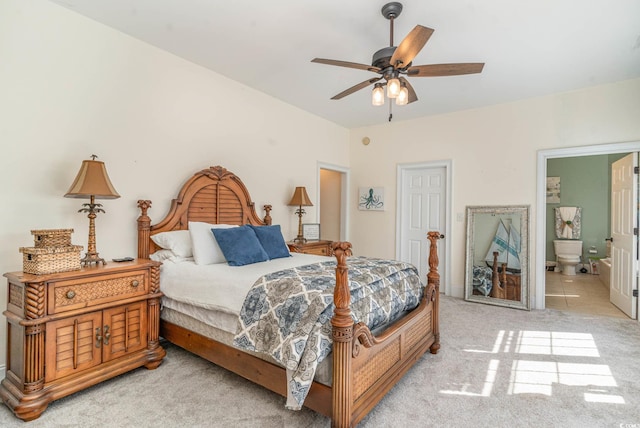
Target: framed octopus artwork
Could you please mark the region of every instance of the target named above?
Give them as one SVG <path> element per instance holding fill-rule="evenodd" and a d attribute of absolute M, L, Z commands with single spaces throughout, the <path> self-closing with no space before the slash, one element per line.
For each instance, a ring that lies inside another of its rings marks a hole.
<path fill-rule="evenodd" d="M 358 206 L 359 210 L 372 211 L 384 211 L 384 187 L 360 187 L 359 190 Z"/>

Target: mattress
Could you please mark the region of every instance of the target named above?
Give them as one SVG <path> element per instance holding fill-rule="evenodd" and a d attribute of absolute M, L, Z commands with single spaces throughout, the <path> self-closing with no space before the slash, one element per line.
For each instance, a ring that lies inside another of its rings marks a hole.
<path fill-rule="evenodd" d="M 292 257 L 272 260 L 239 267 L 228 266 L 226 263 L 210 265 L 197 265 L 191 260 L 175 262 L 165 261 L 161 267 L 160 289 L 164 294 L 162 300 L 161 319 L 232 347 L 237 326 L 239 313 L 248 291 L 258 278 L 268 273 L 327 260 L 326 256 L 292 253 Z M 327 356 L 316 372 L 315 380 L 326 385 L 331 385 L 331 358 Z M 264 353 L 250 353 L 264 360 L 281 366 L 282 365 Z"/>

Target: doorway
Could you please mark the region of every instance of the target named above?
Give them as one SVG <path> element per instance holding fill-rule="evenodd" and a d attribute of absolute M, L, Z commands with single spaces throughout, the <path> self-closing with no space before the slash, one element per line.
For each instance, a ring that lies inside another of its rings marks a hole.
<path fill-rule="evenodd" d="M 610 155 L 622 153 L 636 152 L 640 150 L 640 141 L 636 142 L 621 143 L 591 146 L 539 151 L 538 156 L 537 189 L 536 234 L 535 293 L 532 297 L 532 304 L 534 308 L 545 309 L 546 281 L 546 265 L 548 248 L 547 241 L 548 230 L 552 225 L 547 224 L 548 216 L 546 198 L 546 182 L 548 161 L 552 159 L 599 155 Z M 591 245 L 584 249 L 586 253 Z"/>
<path fill-rule="evenodd" d="M 348 207 L 349 205 L 348 194 L 349 172 L 347 168 L 329 164 L 319 163 L 318 168 L 319 197 L 317 203 L 317 215 L 320 225 L 320 239 L 334 241 L 348 241 Z"/>
<path fill-rule="evenodd" d="M 446 237 L 438 242 L 438 257 L 441 268 L 440 273 L 444 287 L 441 291 L 447 295 L 451 295 L 450 273 L 448 267 L 450 256 L 450 246 L 447 242 L 451 232 L 450 224 L 452 200 L 451 194 L 452 166 L 450 159 L 445 161 L 405 164 L 397 165 L 397 199 L 396 232 L 396 259 L 412 263 L 418 268 L 421 277 L 425 278 L 428 271 L 428 264 L 429 244 L 426 237 L 427 231 L 438 231 Z"/>

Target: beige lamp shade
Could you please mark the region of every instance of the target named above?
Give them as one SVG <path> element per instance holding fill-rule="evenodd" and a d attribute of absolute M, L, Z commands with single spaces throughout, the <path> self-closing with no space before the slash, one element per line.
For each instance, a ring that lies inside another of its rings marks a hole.
<path fill-rule="evenodd" d="M 305 187 L 296 187 L 294 194 L 291 200 L 288 205 L 291 206 L 313 206 L 307 193 Z"/>
<path fill-rule="evenodd" d="M 78 173 L 72 185 L 64 196 L 72 198 L 89 198 L 92 196 L 99 199 L 115 199 L 120 197 L 110 180 L 103 162 L 95 160 L 84 160 Z"/>

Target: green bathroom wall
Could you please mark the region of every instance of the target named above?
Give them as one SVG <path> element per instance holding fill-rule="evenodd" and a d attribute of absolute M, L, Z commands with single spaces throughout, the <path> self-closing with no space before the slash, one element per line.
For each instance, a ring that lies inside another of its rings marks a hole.
<path fill-rule="evenodd" d="M 611 164 L 627 154 L 613 154 L 609 155 L 601 155 L 548 159 L 547 164 L 547 177 L 560 177 L 560 203 L 547 203 L 546 208 L 546 260 L 555 261 L 555 255 L 553 244 L 555 237 L 555 217 L 554 208 L 562 206 L 576 206 L 582 208 L 582 224 L 583 260 L 590 256 L 602 257 L 606 256 L 606 238 L 610 237 L 610 209 L 611 191 L 610 178 Z M 598 254 L 589 254 L 588 250 L 594 245 Z"/>

